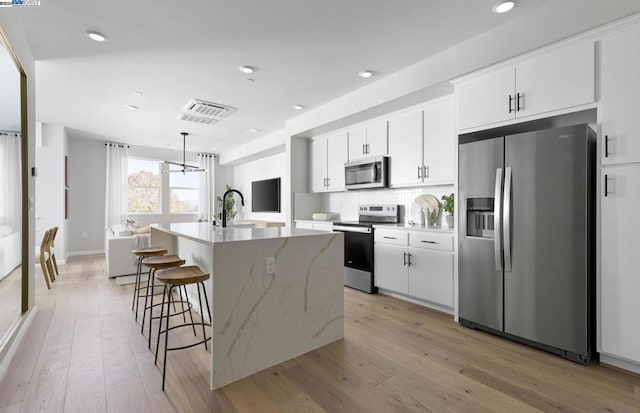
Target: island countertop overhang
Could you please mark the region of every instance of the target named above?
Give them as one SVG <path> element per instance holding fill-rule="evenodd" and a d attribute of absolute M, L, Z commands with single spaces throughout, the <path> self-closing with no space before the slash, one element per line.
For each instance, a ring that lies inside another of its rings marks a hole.
<path fill-rule="evenodd" d="M 271 239 L 310 236 L 326 235 L 327 232 L 301 229 L 294 229 L 287 227 L 250 228 L 242 227 L 229 227 L 223 228 L 218 226 L 214 226 L 207 222 L 194 222 L 190 223 L 172 223 L 152 224 L 151 228 L 167 233 L 210 245 L 214 245 L 218 243 Z"/>

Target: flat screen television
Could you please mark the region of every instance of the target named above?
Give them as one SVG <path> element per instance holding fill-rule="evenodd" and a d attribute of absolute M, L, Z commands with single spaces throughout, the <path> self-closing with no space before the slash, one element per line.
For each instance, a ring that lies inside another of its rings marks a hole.
<path fill-rule="evenodd" d="M 252 212 L 281 212 L 280 201 L 280 186 L 281 178 L 273 178 L 271 179 L 252 182 L 251 202 L 252 206 Z"/>

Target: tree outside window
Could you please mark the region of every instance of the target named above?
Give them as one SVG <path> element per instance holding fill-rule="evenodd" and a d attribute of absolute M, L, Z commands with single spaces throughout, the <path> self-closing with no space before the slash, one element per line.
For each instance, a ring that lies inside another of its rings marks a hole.
<path fill-rule="evenodd" d="M 161 178 L 160 169 L 160 162 L 151 160 L 128 158 L 128 213 L 160 213 Z"/>

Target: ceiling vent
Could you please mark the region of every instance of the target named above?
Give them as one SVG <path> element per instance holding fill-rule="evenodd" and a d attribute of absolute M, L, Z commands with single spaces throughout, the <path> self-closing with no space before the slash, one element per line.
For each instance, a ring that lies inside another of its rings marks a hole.
<path fill-rule="evenodd" d="M 205 101 L 197 99 L 193 99 L 184 107 L 183 112 L 195 115 L 217 118 L 226 118 L 236 110 L 236 108 L 226 105 L 210 102 Z"/>
<path fill-rule="evenodd" d="M 201 116 L 197 116 L 184 113 L 180 113 L 177 118 L 181 120 L 197 123 L 207 125 L 212 125 L 218 122 L 217 121 L 216 119 Z"/>

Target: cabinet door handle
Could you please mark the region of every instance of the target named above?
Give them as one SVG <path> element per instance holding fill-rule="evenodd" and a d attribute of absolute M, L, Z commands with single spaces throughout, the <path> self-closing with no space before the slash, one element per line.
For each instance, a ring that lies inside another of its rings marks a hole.
<path fill-rule="evenodd" d="M 430 174 L 429 173 L 429 166 L 423 166 L 423 175 L 425 179 L 428 179 Z"/>
<path fill-rule="evenodd" d="M 369 154 L 370 152 L 370 144 L 367 143 L 366 146 L 366 153 Z"/>
<path fill-rule="evenodd" d="M 420 166 L 418 166 L 418 174 L 417 178 L 420 179 L 422 178 L 421 173 L 422 167 Z"/>
<path fill-rule="evenodd" d="M 524 94 L 518 93 L 517 92 L 516 99 L 516 111 L 520 111 L 524 109 L 524 106 L 521 106 L 520 102 L 524 100 Z"/>
<path fill-rule="evenodd" d="M 607 158 L 609 154 L 609 140 L 608 135 L 605 135 L 605 151 L 604 155 L 606 159 Z"/>
<path fill-rule="evenodd" d="M 326 180 L 327 178 L 327 189 L 330 185 L 330 178 L 327 177 Z"/>
<path fill-rule="evenodd" d="M 406 266 L 407 264 L 407 253 L 405 252 L 403 252 L 403 266 Z"/>
<path fill-rule="evenodd" d="M 512 107 L 512 103 L 514 99 L 512 95 L 510 94 L 509 93 L 508 99 L 508 103 L 509 113 L 512 113 L 514 111 Z"/>
<path fill-rule="evenodd" d="M 423 243 L 434 244 L 438 244 L 438 242 L 425 240 L 420 241 Z"/>
<path fill-rule="evenodd" d="M 408 259 L 408 266 L 412 266 L 412 264 L 411 259 L 412 255 L 411 253 L 407 253 Z"/>
<path fill-rule="evenodd" d="M 608 176 L 606 173 L 604 176 L 604 197 L 607 197 L 608 195 Z"/>
<path fill-rule="evenodd" d="M 362 144 L 362 153 L 363 155 L 366 154 L 366 145 L 364 144 Z"/>
<path fill-rule="evenodd" d="M 397 238 L 395 237 L 383 236 L 384 239 L 391 239 L 396 240 Z"/>

